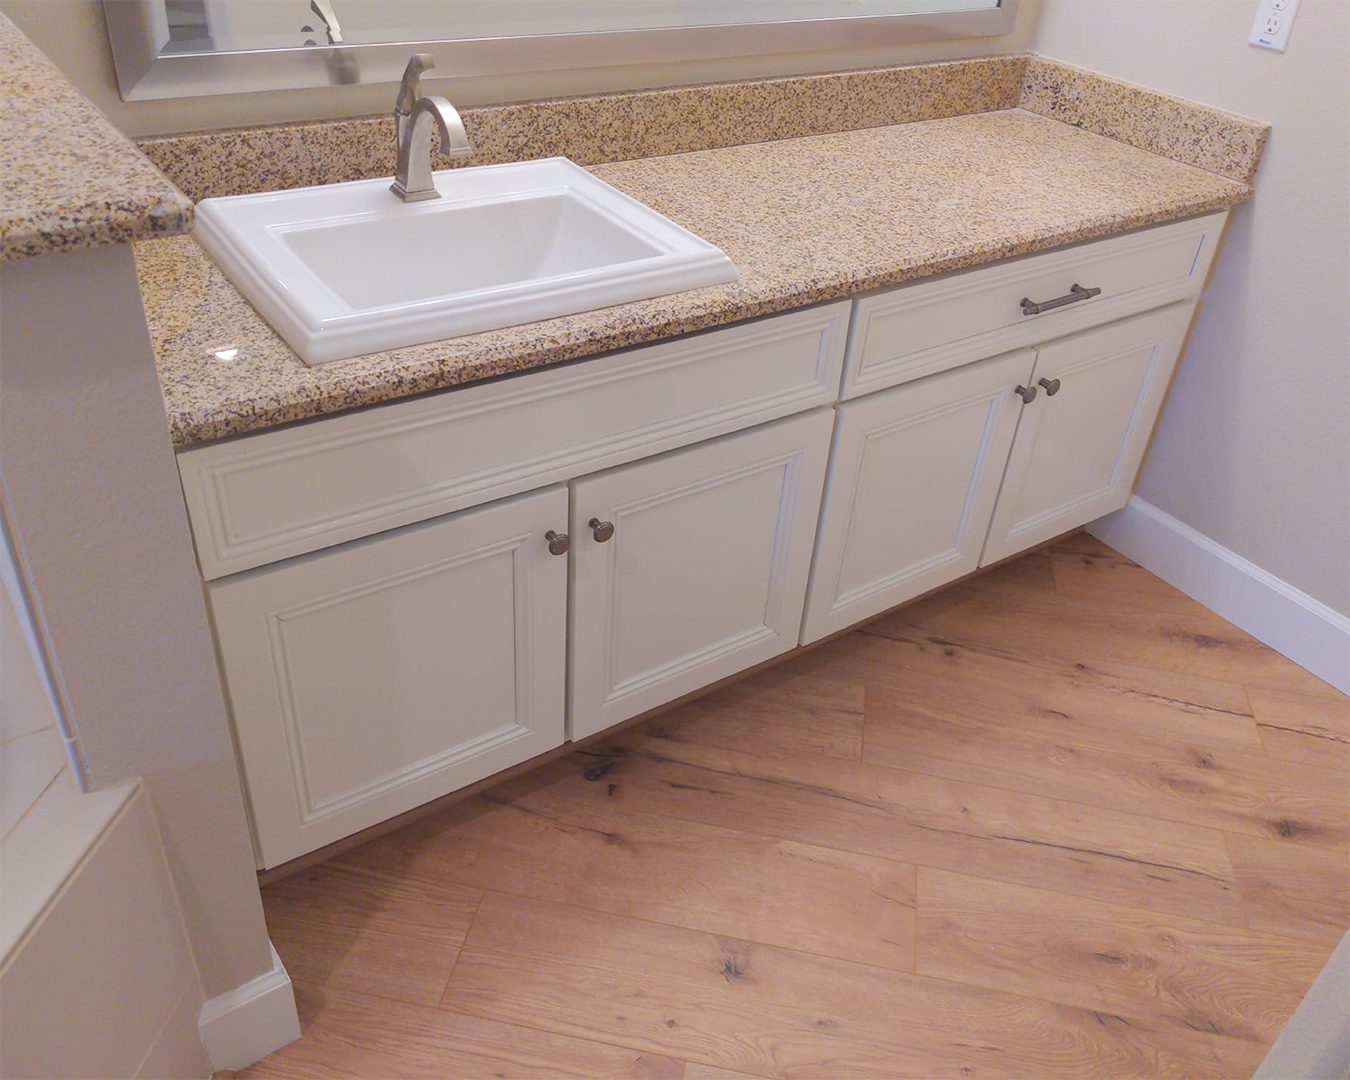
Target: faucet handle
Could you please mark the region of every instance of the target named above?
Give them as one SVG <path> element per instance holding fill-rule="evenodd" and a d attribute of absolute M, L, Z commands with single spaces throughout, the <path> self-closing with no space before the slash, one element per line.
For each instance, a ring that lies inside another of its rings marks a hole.
<path fill-rule="evenodd" d="M 413 53 L 408 61 L 402 78 L 395 109 L 396 115 L 407 116 L 421 95 L 420 75 L 424 72 L 435 68 L 435 59 L 430 53 Z"/>

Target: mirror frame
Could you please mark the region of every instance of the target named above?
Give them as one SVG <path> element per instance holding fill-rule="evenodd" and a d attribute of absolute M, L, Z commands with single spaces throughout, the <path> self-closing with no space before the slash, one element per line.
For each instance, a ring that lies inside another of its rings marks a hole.
<path fill-rule="evenodd" d="M 164 33 L 158 13 L 163 0 L 102 0 L 120 93 L 128 101 L 309 88 L 336 85 L 398 82 L 411 51 L 430 52 L 440 75 L 471 76 L 682 61 L 912 43 L 954 38 L 1004 35 L 1012 30 L 1019 0 L 998 0 L 997 7 L 967 11 L 879 15 L 706 26 L 445 40 L 228 51 L 162 56 L 157 43 Z"/>

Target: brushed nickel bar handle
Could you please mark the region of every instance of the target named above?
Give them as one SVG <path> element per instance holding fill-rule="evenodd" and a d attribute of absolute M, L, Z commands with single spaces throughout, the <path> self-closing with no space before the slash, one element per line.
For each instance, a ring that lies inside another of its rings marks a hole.
<path fill-rule="evenodd" d="M 1024 316 L 1035 315 L 1097 296 L 1102 292 L 1100 287 L 1085 288 L 1075 282 L 1067 294 L 1047 301 L 1037 302 L 1025 297 L 1021 299 L 1020 303 Z"/>

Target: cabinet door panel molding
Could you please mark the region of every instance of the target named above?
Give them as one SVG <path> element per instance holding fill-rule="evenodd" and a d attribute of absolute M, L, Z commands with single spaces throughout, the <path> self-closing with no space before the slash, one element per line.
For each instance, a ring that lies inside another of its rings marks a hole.
<path fill-rule="evenodd" d="M 1014 387 L 1030 380 L 1036 354 L 1024 349 L 841 405 L 802 636 L 804 644 L 840 630 L 976 569 L 1022 405 Z"/>
<path fill-rule="evenodd" d="M 1137 316 L 1048 345 L 1037 352 L 1035 379 L 1059 384 L 1055 395 L 1043 393 L 1023 409 L 981 565 L 1000 560 L 1123 507 L 1128 500 L 1175 365 L 1195 304 L 1187 303 Z"/>
<path fill-rule="evenodd" d="M 574 551 L 572 590 L 570 709 L 572 738 L 584 737 L 796 646 L 833 418 L 830 410 L 822 410 L 576 482 L 573 486 L 573 534 L 580 538 Z M 593 542 L 585 523 L 597 516 L 615 525 L 609 542 Z"/>
<path fill-rule="evenodd" d="M 563 741 L 566 561 L 548 554 L 543 533 L 567 520 L 566 490 L 557 488 L 211 585 L 210 596 L 262 861 L 272 866 L 548 750 Z"/>

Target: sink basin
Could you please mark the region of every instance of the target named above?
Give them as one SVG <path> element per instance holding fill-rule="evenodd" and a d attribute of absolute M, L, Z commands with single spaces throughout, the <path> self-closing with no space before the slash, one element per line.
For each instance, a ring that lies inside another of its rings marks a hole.
<path fill-rule="evenodd" d="M 739 272 L 722 251 L 565 159 L 555 158 L 520 163 L 449 170 L 433 174 L 441 198 L 405 205 L 390 190 L 387 178 L 279 192 L 204 200 L 197 208 L 196 238 L 230 279 L 305 362 L 314 365 L 379 351 L 527 323 L 736 280 Z"/>

